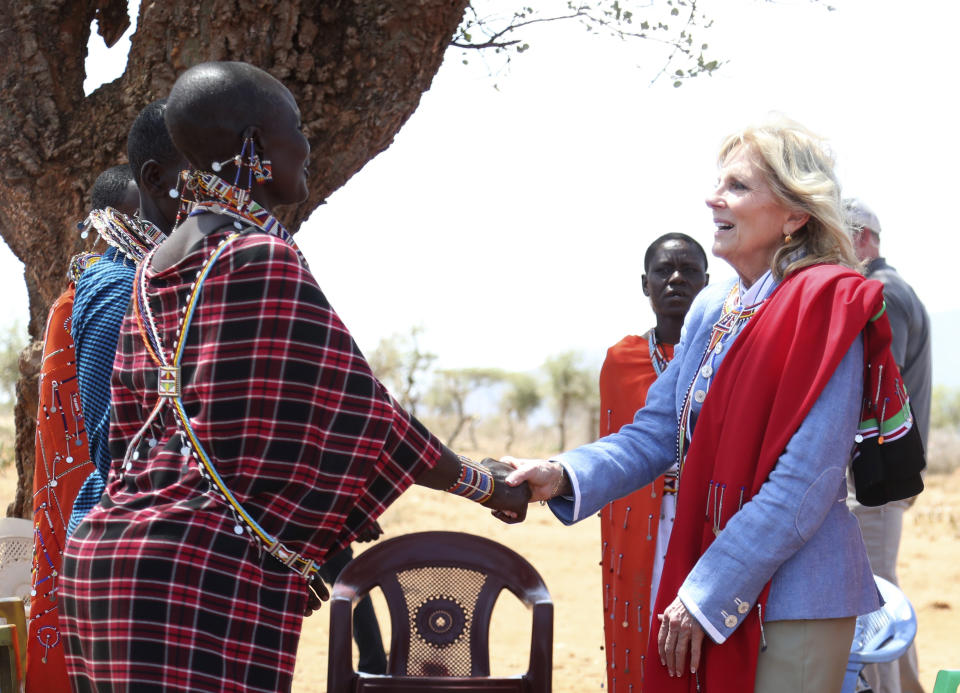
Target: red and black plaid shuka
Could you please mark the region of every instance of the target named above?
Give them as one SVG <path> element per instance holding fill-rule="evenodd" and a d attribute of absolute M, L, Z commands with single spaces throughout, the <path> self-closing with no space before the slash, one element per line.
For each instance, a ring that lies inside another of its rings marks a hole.
<path fill-rule="evenodd" d="M 290 689 L 307 594 L 305 580 L 257 547 L 246 533 L 237 535 L 230 507 L 199 473 L 196 460 L 180 451 L 185 444 L 170 407 L 165 407 L 144 436 L 129 470 L 120 470 L 126 449 L 157 401 L 157 368 L 148 354 L 134 316 L 129 310 L 122 328 L 113 378 L 112 467 L 105 496 L 68 542 L 64 564 L 62 625 L 66 635 L 67 665 L 75 691 L 285 691 Z M 195 431 L 230 490 L 265 530 L 318 563 L 350 542 L 361 528 L 381 514 L 440 454 L 440 443 L 392 399 L 374 375 L 351 337 L 292 246 L 271 235 L 251 230 L 232 243 L 216 262 L 201 291 L 182 362 L 183 402 Z M 177 266 L 161 272 L 144 271 L 148 297 L 165 352 L 169 352 L 177 335 L 179 318 L 198 270 L 228 230 L 206 236 Z"/>

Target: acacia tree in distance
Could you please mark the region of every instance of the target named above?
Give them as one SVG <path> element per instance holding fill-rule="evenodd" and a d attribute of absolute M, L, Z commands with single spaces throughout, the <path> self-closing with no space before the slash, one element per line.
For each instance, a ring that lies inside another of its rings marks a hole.
<path fill-rule="evenodd" d="M 416 416 L 422 393 L 422 383 L 438 356 L 421 348 L 420 337 L 424 331 L 423 326 L 417 325 L 410 328 L 409 334 L 396 333 L 388 337 L 382 338 L 368 360 L 372 370 L 378 379 L 385 383 L 392 394 L 410 414 Z"/>
<path fill-rule="evenodd" d="M 536 378 L 528 373 L 510 373 L 505 375 L 507 388 L 501 400 L 501 408 L 506 420 L 506 429 L 505 452 L 510 454 L 516 439 L 518 427 L 525 425 L 528 418 L 541 404 L 542 399 Z"/>
<path fill-rule="evenodd" d="M 583 366 L 581 362 L 582 358 L 580 354 L 574 351 L 568 351 L 549 357 L 545 362 L 543 368 L 546 374 L 548 390 L 554 407 L 558 432 L 558 452 L 562 452 L 567 448 L 568 419 L 575 409 L 592 407 L 591 401 L 595 395 L 597 379 L 590 368 Z"/>
<path fill-rule="evenodd" d="M 477 417 L 467 410 L 467 400 L 471 393 L 503 379 L 504 375 L 501 370 L 493 368 L 464 368 L 460 369 L 442 369 L 437 372 L 431 389 L 428 394 L 430 403 L 441 415 L 453 419 L 453 428 L 444 444 L 452 448 L 464 428 L 468 426 L 472 445 L 475 450 L 478 446 L 474 428 Z"/>

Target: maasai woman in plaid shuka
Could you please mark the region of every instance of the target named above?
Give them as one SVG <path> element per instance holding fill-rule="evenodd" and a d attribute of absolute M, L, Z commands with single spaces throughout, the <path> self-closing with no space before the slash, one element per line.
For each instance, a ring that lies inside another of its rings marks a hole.
<path fill-rule="evenodd" d="M 261 530 L 314 566 L 348 544 L 415 480 L 438 489 L 454 485 L 467 467 L 394 401 L 375 377 L 282 226 L 244 190 L 198 170 L 184 184 L 198 199 L 188 219 L 138 270 L 131 307 L 124 320 L 114 371 L 110 441 L 113 464 L 104 499 L 82 522 L 68 544 L 63 585 L 67 664 L 75 691 L 284 691 L 290 689 L 303 616 L 308 607 L 307 582 L 254 539 Z M 309 149 L 299 129 L 295 102 L 284 87 L 260 70 L 237 62 L 196 65 L 178 80 L 168 100 L 167 121 L 175 142 L 195 167 L 213 158 L 190 150 L 190 137 L 181 130 L 194 97 L 229 120 L 221 104 L 241 92 L 269 103 L 237 112 L 237 117 L 265 124 L 245 135 L 243 156 L 211 167 L 217 171 L 234 161 L 272 183 L 253 189 L 259 200 L 271 205 L 301 201 L 307 193 L 304 166 Z M 487 474 L 483 503 L 522 512 L 529 493 L 517 495 Z M 158 369 L 157 361 L 179 363 L 179 377 L 166 389 L 169 370 Z M 273 159 L 273 166 L 253 155 L 253 142 Z M 158 380 L 167 398 L 158 409 Z M 441 481 L 434 476 L 440 469 L 454 470 Z M 229 122 L 223 131 L 246 132 Z M 216 472 L 200 464 L 207 455 Z M 195 311 L 183 311 L 192 295 Z M 232 506 L 225 487 L 244 512 Z"/>

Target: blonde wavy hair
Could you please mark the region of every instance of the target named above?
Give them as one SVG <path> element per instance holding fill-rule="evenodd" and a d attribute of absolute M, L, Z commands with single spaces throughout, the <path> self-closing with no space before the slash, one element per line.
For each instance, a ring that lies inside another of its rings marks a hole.
<path fill-rule="evenodd" d="M 773 258 L 771 271 L 780 280 L 801 268 L 820 263 L 838 264 L 861 271 L 861 266 L 855 254 L 851 239 L 845 225 L 841 204 L 840 185 L 834 172 L 834 158 L 825 141 L 798 123 L 780 115 L 760 124 L 750 126 L 725 138 L 719 151 L 718 162 L 722 166 L 728 157 L 741 147 L 748 147 L 753 162 L 761 171 L 776 198 L 790 210 L 804 212 L 810 217 L 804 226 L 791 234 L 791 241 L 780 247 Z"/>

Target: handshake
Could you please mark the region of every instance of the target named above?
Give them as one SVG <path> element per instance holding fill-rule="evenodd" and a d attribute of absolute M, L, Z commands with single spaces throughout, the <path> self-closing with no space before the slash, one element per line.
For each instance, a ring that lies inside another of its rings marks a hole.
<path fill-rule="evenodd" d="M 478 463 L 461 457 L 461 480 L 473 473 L 479 476 L 489 476 L 490 486 L 488 495 L 484 499 L 471 498 L 492 509 L 494 517 L 508 524 L 523 522 L 528 504 L 534 501 L 544 501 L 569 490 L 564 470 L 558 463 L 544 460 L 505 458 L 500 460 L 485 458 Z M 456 484 L 447 491 L 468 497 L 466 493 L 459 491 Z"/>

